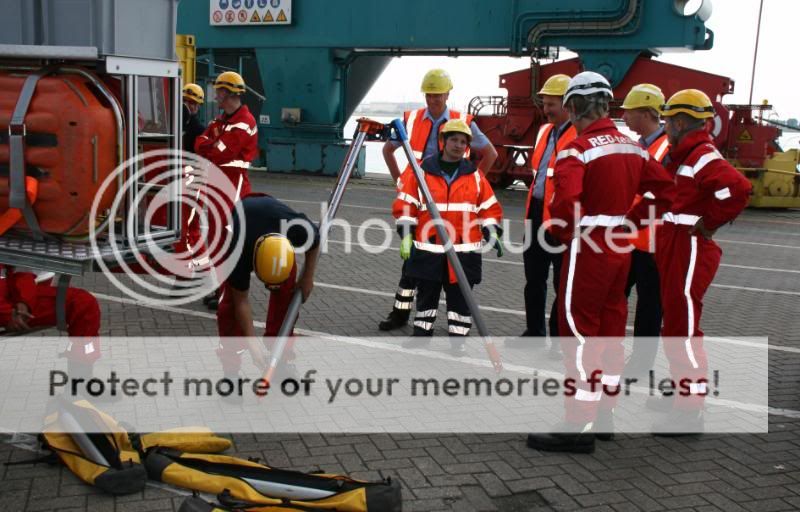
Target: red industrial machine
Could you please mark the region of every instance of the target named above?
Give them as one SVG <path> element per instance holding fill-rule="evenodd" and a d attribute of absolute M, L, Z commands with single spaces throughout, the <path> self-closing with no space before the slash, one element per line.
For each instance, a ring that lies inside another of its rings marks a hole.
<path fill-rule="evenodd" d="M 754 183 L 754 196 L 751 206 L 788 207 L 800 206 L 800 176 L 797 172 L 798 152 L 794 150 L 783 153 L 776 142 L 781 133 L 779 128 L 765 124 L 762 120 L 763 112 L 772 108 L 768 105 L 726 105 L 722 103 L 723 96 L 734 91 L 734 81 L 729 78 L 657 61 L 641 55 L 634 63 L 621 83 L 614 87 L 615 100 L 611 105 L 617 109 L 631 87 L 639 83 L 652 83 L 659 86 L 667 98 L 680 89 L 693 88 L 702 90 L 711 98 L 717 112 L 710 127 L 716 144 L 722 153 Z M 529 68 L 506 74 L 500 76 L 500 86 L 508 90 L 508 97 L 475 97 L 470 103 L 468 111 L 476 116 L 475 121 L 495 146 L 499 156 L 487 177 L 495 187 L 505 188 L 518 179 L 529 185 L 533 177 L 528 164 L 532 151 L 532 145 L 540 125 L 545 121 L 535 94 L 548 77 L 560 73 L 572 76 L 582 71 L 581 61 L 576 58 L 540 66 L 536 64 Z M 612 117 L 620 117 L 620 111 L 612 112 Z"/>

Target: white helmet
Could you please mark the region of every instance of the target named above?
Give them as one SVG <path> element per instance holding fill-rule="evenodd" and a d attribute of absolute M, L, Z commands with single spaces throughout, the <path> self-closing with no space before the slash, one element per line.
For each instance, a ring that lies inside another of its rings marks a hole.
<path fill-rule="evenodd" d="M 566 92 L 563 98 L 563 105 L 569 101 L 570 97 L 575 95 L 584 96 L 597 93 L 602 93 L 608 96 L 609 100 L 613 98 L 613 93 L 610 85 L 606 78 L 598 73 L 590 71 L 584 71 L 574 76 L 570 81 Z"/>

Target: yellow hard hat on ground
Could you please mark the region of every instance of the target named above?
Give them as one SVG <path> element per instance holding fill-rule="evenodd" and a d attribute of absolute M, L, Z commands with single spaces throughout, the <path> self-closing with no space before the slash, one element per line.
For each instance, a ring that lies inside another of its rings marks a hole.
<path fill-rule="evenodd" d="M 253 268 L 258 279 L 268 286 L 278 286 L 284 283 L 289 277 L 294 266 L 295 256 L 294 248 L 289 240 L 283 235 L 274 233 L 261 236 L 255 243 L 253 258 Z"/>
<path fill-rule="evenodd" d="M 453 87 L 451 79 L 448 73 L 442 69 L 433 69 L 425 74 L 421 86 L 421 92 L 428 94 L 441 94 L 449 92 Z"/>
<path fill-rule="evenodd" d="M 443 126 L 440 132 L 440 138 L 444 138 L 445 134 L 457 132 L 465 134 L 470 142 L 472 138 L 472 132 L 469 126 L 466 122 L 461 119 L 453 119 L 446 122 Z"/>
<path fill-rule="evenodd" d="M 697 119 L 706 119 L 714 117 L 715 111 L 713 106 L 708 96 L 702 91 L 695 89 L 687 89 L 676 92 L 662 107 L 662 116 L 669 117 L 681 112 Z"/>
<path fill-rule="evenodd" d="M 562 96 L 566 93 L 571 77 L 564 74 L 557 74 L 548 78 L 543 85 L 543 87 L 538 91 L 537 95 Z"/>
<path fill-rule="evenodd" d="M 216 89 L 222 88 L 226 89 L 235 94 L 245 94 L 245 83 L 241 75 L 232 71 L 226 71 L 219 75 L 216 79 L 213 87 Z"/>
<path fill-rule="evenodd" d="M 655 85 L 646 83 L 634 85 L 627 95 L 621 108 L 624 109 L 650 108 L 660 113 L 661 108 L 665 101 L 663 93 L 659 87 Z"/>
<path fill-rule="evenodd" d="M 185 100 L 189 100 L 199 104 L 204 104 L 204 91 L 199 85 L 192 83 L 185 85 L 182 90 L 183 98 Z"/>

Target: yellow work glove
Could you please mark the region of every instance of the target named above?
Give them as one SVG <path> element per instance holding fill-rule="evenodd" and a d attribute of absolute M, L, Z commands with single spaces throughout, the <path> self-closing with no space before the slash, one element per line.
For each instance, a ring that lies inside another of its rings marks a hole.
<path fill-rule="evenodd" d="M 501 239 L 496 232 L 492 232 L 490 236 L 490 242 L 493 243 L 498 258 L 502 258 L 504 254 L 505 250 Z"/>
<path fill-rule="evenodd" d="M 409 259 L 413 245 L 413 238 L 411 234 L 407 234 L 402 240 L 400 246 L 400 254 L 401 258 L 405 261 Z"/>

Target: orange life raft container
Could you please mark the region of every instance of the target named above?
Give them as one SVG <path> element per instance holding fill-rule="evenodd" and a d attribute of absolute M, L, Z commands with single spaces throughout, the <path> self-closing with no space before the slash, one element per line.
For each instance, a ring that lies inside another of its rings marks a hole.
<path fill-rule="evenodd" d="M 87 71 L 79 72 L 57 70 L 39 79 L 25 116 L 24 159 L 26 181 L 33 177 L 38 183 L 36 196 L 32 206 L 42 232 L 57 235 L 81 236 L 89 233 L 91 207 L 100 186 L 108 175 L 119 165 L 120 151 L 118 121 L 111 103 L 117 101 L 94 74 Z M 10 178 L 10 164 L 9 125 L 27 77 L 26 72 L 2 71 L 0 75 L 0 216 L 10 212 L 16 214 L 9 206 Z M 108 208 L 118 190 L 115 183 L 108 188 L 100 199 L 100 212 Z M 14 228 L 29 228 L 24 219 L 16 222 Z"/>

